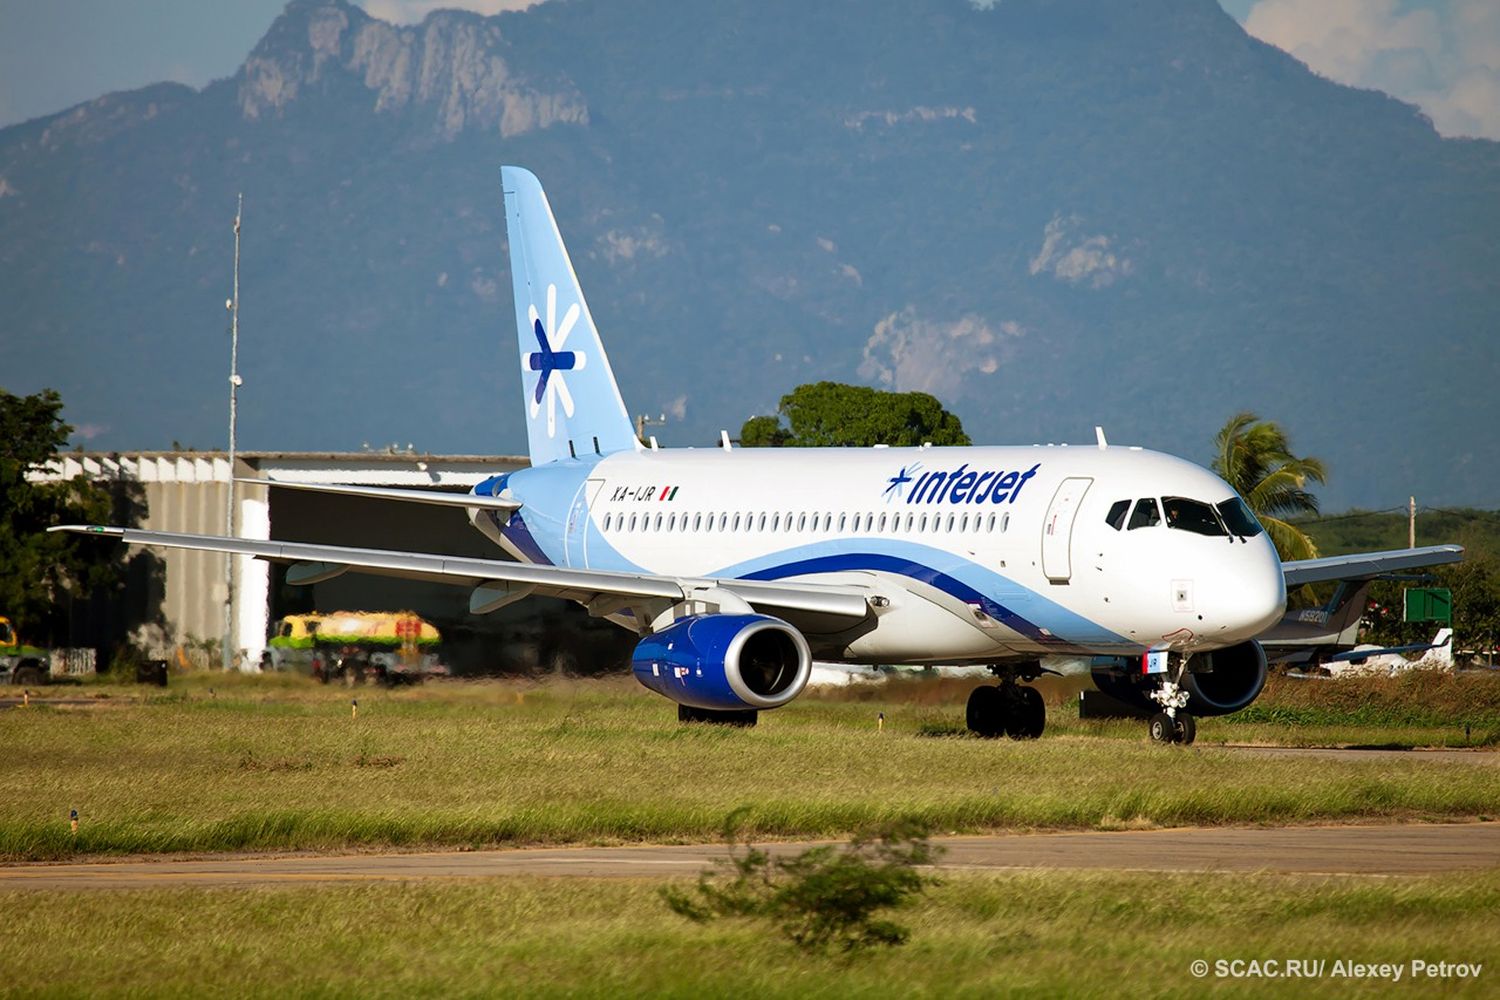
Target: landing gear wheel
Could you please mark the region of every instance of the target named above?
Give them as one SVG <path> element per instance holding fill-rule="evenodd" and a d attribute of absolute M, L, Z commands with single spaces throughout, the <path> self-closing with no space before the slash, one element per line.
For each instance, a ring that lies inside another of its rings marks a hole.
<path fill-rule="evenodd" d="M 1011 738 L 1019 740 L 1039 738 L 1045 728 L 1046 715 L 1045 704 L 1039 691 L 1030 687 L 1018 687 L 1013 690 L 1012 697 L 1008 699 L 1008 713 L 1006 729 Z"/>
<path fill-rule="evenodd" d="M 968 699 L 966 710 L 966 723 L 969 730 L 984 738 L 993 738 L 1003 735 L 1006 730 L 1006 705 L 1000 687 L 985 685 L 974 689 Z"/>
<path fill-rule="evenodd" d="M 1196 735 L 1196 723 L 1193 716 L 1185 712 L 1179 711 L 1176 717 L 1176 726 L 1175 741 L 1184 745 L 1189 745 L 1193 743 Z"/>
<path fill-rule="evenodd" d="M 1158 743 L 1172 743 L 1177 741 L 1177 726 L 1173 719 L 1163 711 L 1151 717 L 1148 726 L 1151 741 Z"/>

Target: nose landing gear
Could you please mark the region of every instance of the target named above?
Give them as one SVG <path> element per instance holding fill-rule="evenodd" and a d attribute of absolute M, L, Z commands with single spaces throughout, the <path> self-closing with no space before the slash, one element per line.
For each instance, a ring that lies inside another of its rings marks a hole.
<path fill-rule="evenodd" d="M 1017 679 L 1030 681 L 1046 671 L 1037 664 L 993 665 L 989 669 L 1000 678 L 1000 684 L 977 687 L 971 692 L 966 709 L 966 722 L 969 729 L 977 735 L 994 739 L 1005 734 L 1016 740 L 1039 738 L 1045 728 L 1046 712 L 1041 693 L 1034 688 L 1021 686 Z"/>
<path fill-rule="evenodd" d="M 1181 687 L 1180 681 L 1186 666 L 1186 658 L 1179 658 L 1174 672 L 1168 675 L 1157 689 L 1149 692 L 1147 696 L 1161 705 L 1163 710 L 1152 717 L 1147 725 L 1152 742 L 1192 744 L 1196 735 L 1195 718 L 1184 710 L 1191 695 Z"/>

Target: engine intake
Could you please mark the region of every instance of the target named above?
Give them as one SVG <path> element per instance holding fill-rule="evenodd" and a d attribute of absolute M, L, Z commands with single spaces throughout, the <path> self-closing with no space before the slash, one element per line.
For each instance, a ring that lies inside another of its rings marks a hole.
<path fill-rule="evenodd" d="M 771 709 L 786 704 L 803 691 L 811 672 L 811 656 L 805 639 L 795 628 L 780 619 L 754 614 L 708 614 L 684 618 L 640 641 L 632 655 L 632 670 L 638 680 L 646 687 L 682 705 L 711 710 Z"/>
<path fill-rule="evenodd" d="M 1182 685 L 1191 695 L 1190 710 L 1206 716 L 1232 713 L 1246 707 L 1259 695 L 1264 686 L 1268 672 L 1267 660 L 1263 647 L 1256 641 L 1249 641 L 1203 654 L 1198 654 L 1190 661 Z"/>

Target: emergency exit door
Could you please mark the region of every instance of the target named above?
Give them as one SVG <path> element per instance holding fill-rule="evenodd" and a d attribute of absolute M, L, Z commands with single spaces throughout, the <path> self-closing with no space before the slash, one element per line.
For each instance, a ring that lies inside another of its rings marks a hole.
<path fill-rule="evenodd" d="M 1060 484 L 1050 504 L 1043 524 L 1042 545 L 1042 565 L 1045 576 L 1053 583 L 1067 583 L 1071 576 L 1071 540 L 1077 511 L 1093 479 L 1085 477 L 1067 478 Z"/>

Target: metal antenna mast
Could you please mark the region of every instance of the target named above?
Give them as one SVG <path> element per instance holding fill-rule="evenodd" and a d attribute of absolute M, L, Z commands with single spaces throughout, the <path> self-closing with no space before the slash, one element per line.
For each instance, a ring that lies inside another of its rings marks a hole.
<path fill-rule="evenodd" d="M 226 304 L 231 320 L 231 351 L 229 385 L 228 477 L 226 503 L 226 534 L 231 537 L 236 534 L 234 520 L 237 400 L 237 390 L 242 383 L 237 371 L 238 324 L 238 302 L 241 216 L 243 197 L 241 192 L 237 197 L 237 207 L 233 226 L 234 238 L 233 292 Z M 224 636 L 222 646 L 222 666 L 225 671 L 232 669 L 234 662 L 233 610 L 234 600 L 234 556 L 226 554 L 226 597 L 224 611 Z"/>

